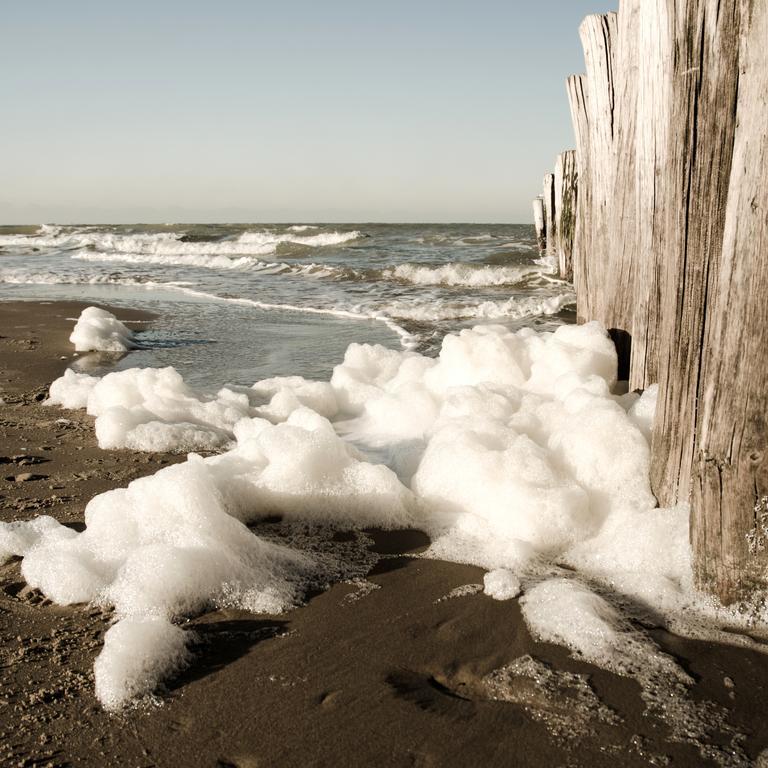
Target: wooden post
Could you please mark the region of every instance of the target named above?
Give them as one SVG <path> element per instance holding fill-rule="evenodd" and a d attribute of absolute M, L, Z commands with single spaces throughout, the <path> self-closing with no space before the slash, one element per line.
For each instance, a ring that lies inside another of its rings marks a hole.
<path fill-rule="evenodd" d="M 588 93 L 586 126 L 589 136 L 587 166 L 589 192 L 585 213 L 585 222 L 588 232 L 584 249 L 588 255 L 584 262 L 583 301 L 577 288 L 577 299 L 584 305 L 577 313 L 584 319 L 598 319 L 606 326 L 616 345 L 619 361 L 619 379 L 628 379 L 630 370 L 636 207 L 635 184 L 635 129 L 637 106 L 637 67 L 638 63 L 637 28 L 640 0 L 622 0 L 619 13 L 587 16 L 580 28 L 587 72 Z M 583 128 L 579 124 L 575 131 L 579 134 Z"/>
<path fill-rule="evenodd" d="M 534 223 L 536 234 L 538 247 L 540 251 L 544 251 L 546 247 L 546 225 L 544 199 L 539 196 L 533 199 L 533 209 Z"/>
<path fill-rule="evenodd" d="M 698 390 L 695 461 L 692 494 L 692 538 L 695 573 L 700 586 L 713 592 L 725 603 L 748 598 L 754 591 L 768 589 L 768 131 L 768 5 L 761 0 L 742 0 L 732 12 L 740 14 L 741 34 L 737 43 L 738 63 L 727 79 L 736 78 L 738 88 L 733 153 L 728 181 L 728 199 L 725 215 L 722 252 L 717 268 L 707 270 L 704 330 Z"/>
<path fill-rule="evenodd" d="M 544 175 L 543 184 L 543 193 L 542 195 L 544 204 L 546 228 L 546 253 L 551 254 L 556 252 L 558 234 L 556 226 L 555 187 L 554 173 L 548 173 Z"/>
<path fill-rule="evenodd" d="M 586 76 L 589 97 L 586 101 L 587 127 L 589 138 L 589 155 L 587 163 L 589 178 L 589 204 L 585 219 L 587 234 L 585 245 L 585 257 L 581 265 L 583 272 L 581 276 L 582 290 L 577 293 L 577 314 L 586 320 L 597 319 L 609 326 L 604 310 L 604 295 L 602 287 L 608 268 L 609 247 L 606 239 L 608 210 L 611 204 L 615 171 L 612 152 L 613 134 L 613 44 L 616 38 L 616 13 L 601 15 L 592 15 L 585 18 L 579 29 L 585 56 Z"/>
<path fill-rule="evenodd" d="M 672 193 L 667 167 L 671 126 L 671 99 L 673 66 L 672 15 L 666 0 L 647 0 L 641 3 L 638 18 L 638 53 L 642 66 L 637 66 L 636 176 L 636 206 L 632 332 L 631 360 L 629 385 L 631 389 L 643 389 L 658 381 L 659 361 L 664 349 L 660 335 L 662 314 L 666 310 L 661 297 L 666 250 L 669 244 L 667 229 L 668 216 L 679 204 Z"/>
<path fill-rule="evenodd" d="M 736 122 L 737 95 L 739 87 L 739 46 L 740 0 L 694 0 L 675 9 L 676 0 L 667 0 L 673 20 L 674 46 L 668 152 L 665 172 L 670 198 L 676 202 L 666 222 L 661 268 L 661 302 L 665 308 L 659 319 L 660 349 L 659 378 L 660 392 L 654 424 L 651 472 L 652 487 L 662 507 L 688 500 L 693 462 L 697 394 L 702 362 L 702 344 L 706 314 L 708 283 L 720 267 Z"/>
<path fill-rule="evenodd" d="M 620 380 L 628 380 L 630 376 L 636 246 L 636 138 L 638 75 L 638 19 L 641 0 L 621 0 L 616 20 L 616 41 L 613 47 L 613 69 L 612 76 L 613 98 L 613 139 L 611 149 L 611 159 L 613 188 L 610 197 L 610 206 L 606 211 L 605 257 L 607 268 L 603 282 L 602 317 L 616 345 L 618 357 L 618 375 Z"/>
<path fill-rule="evenodd" d="M 558 155 L 556 162 L 554 178 L 555 198 L 555 230 L 557 234 L 557 252 L 560 277 L 565 280 L 573 281 L 573 244 L 576 225 L 577 195 L 578 174 L 576 168 L 576 153 L 572 149 Z"/>
<path fill-rule="evenodd" d="M 590 318 L 586 315 L 587 277 L 587 262 L 590 251 L 590 230 L 587 213 L 591 210 L 591 174 L 589 169 L 590 153 L 590 137 L 588 119 L 588 88 L 586 75 L 575 75 L 568 78 L 566 84 L 577 147 L 575 157 L 578 182 L 578 202 L 574 232 L 573 253 L 573 281 L 577 298 L 577 320 L 582 323 Z"/>

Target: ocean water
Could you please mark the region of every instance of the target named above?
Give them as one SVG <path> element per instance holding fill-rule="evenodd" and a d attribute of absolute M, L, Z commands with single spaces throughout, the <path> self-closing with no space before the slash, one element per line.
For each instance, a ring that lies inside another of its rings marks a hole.
<path fill-rule="evenodd" d="M 327 225 L 283 225 L 46 226 L 0 227 L 0 299 L 75 299 L 152 310 L 163 318 L 140 336 L 144 348 L 118 363 L 116 367 L 173 365 L 195 386 L 214 388 L 226 383 L 247 384 L 277 374 L 327 379 L 351 342 L 366 342 L 436 354 L 444 334 L 483 323 L 544 328 L 574 321 L 572 286 L 556 278 L 553 261 L 539 254 L 532 227 L 525 225 L 395 225 L 373 224 Z M 102 373 L 106 361 L 95 356 L 81 360 L 81 369 Z"/>

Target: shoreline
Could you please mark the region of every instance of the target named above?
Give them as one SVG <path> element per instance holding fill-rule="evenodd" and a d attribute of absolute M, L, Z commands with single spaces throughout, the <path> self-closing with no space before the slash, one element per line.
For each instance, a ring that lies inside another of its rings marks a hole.
<path fill-rule="evenodd" d="M 94 698 L 92 666 L 110 617 L 97 608 L 53 606 L 25 587 L 17 559 L 0 567 L 0 700 L 6 715 L 0 742 L 8 745 L 0 760 L 8 764 L 147 765 L 500 765 L 614 765 L 619 754 L 627 765 L 647 765 L 652 758 L 669 755 L 675 765 L 707 765 L 693 746 L 669 742 L 666 726 L 644 715 L 636 682 L 571 658 L 567 649 L 532 639 L 515 600 L 497 602 L 475 590 L 446 599 L 455 589 L 483 582 L 481 568 L 418 558 L 425 537 L 413 532 L 370 532 L 379 560 L 362 582 L 336 584 L 289 613 L 276 616 L 213 609 L 184 625 L 197 634 L 192 665 L 170 681 L 157 706 L 145 705 L 116 717 L 103 711 Z M 42 406 L 37 398 L 74 357 L 66 340 L 83 302 L 0 302 L 1 427 L 3 454 L 0 507 L 4 522 L 47 514 L 82 530 L 84 506 L 92 496 L 152 472 L 184 456 L 99 450 L 95 443 L 91 419 L 82 412 Z M 761 715 L 762 690 L 768 682 L 765 657 L 751 651 L 682 639 L 656 628 L 653 638 L 697 680 L 691 695 L 729 708 L 732 727 L 751 733 L 744 746 L 753 759 L 768 743 Z M 528 654 L 554 672 L 586 675 L 593 694 L 622 718 L 620 725 L 577 717 L 579 704 L 560 673 L 553 694 L 542 681 L 514 688 L 515 701 L 493 701 L 482 681 L 490 673 Z M 148 313 L 117 309 L 120 320 L 147 320 Z M 20 483 L 4 478 L 26 472 L 45 477 Z M 26 455 L 44 459 L 36 464 L 19 464 L 11 458 Z"/>
<path fill-rule="evenodd" d="M 89 305 L 112 311 L 131 328 L 145 328 L 147 321 L 158 319 L 156 314 L 142 310 L 109 307 L 100 303 L 77 301 L 0 300 L 0 398 L 37 388 L 45 388 L 75 360 L 85 355 L 76 352 L 68 339 L 77 316 Z M 31 352 L 35 354 L 25 355 L 23 371 L 15 368 L 19 352 Z"/>

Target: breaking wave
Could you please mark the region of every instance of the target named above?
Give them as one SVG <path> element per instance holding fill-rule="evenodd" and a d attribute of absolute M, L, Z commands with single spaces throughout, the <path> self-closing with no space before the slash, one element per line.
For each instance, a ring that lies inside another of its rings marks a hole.
<path fill-rule="evenodd" d="M 66 250 L 90 249 L 107 254 L 116 253 L 143 255 L 229 256 L 268 255 L 276 252 L 282 243 L 313 248 L 343 244 L 364 237 L 360 231 L 328 232 L 309 235 L 300 235 L 289 233 L 278 234 L 270 232 L 245 232 L 235 238 L 220 240 L 194 240 L 181 233 L 151 233 L 119 234 L 101 231 L 82 230 L 73 232 L 64 232 L 59 228 L 45 226 L 35 235 L 0 235 L 0 246 L 61 249 Z"/>
<path fill-rule="evenodd" d="M 416 285 L 432 285 L 478 287 L 504 286 L 517 284 L 526 278 L 540 273 L 541 269 L 536 266 L 492 266 L 458 262 L 436 266 L 409 264 L 402 264 L 390 269 L 383 270 L 382 277 Z"/>
<path fill-rule="evenodd" d="M 143 276 L 124 277 L 117 275 L 66 275 L 50 272 L 32 272 L 13 270 L 9 271 L 0 271 L 0 283 L 14 285 L 113 285 L 174 288 L 191 284 L 178 281 L 166 283 L 155 282 L 151 278 Z"/>
<path fill-rule="evenodd" d="M 408 263 L 382 269 L 359 269 L 334 264 L 271 262 L 250 256 L 231 257 L 226 255 L 196 254 L 175 254 L 111 253 L 87 251 L 79 251 L 71 255 L 73 259 L 92 262 L 136 264 L 153 264 L 163 266 L 177 266 L 224 270 L 249 270 L 272 275 L 286 275 L 321 278 L 343 281 L 347 280 L 375 282 L 380 280 L 419 286 L 474 287 L 497 287 L 518 285 L 528 279 L 545 275 L 550 271 L 550 264 L 511 266 L 496 266 L 460 263 L 449 263 L 441 265 L 421 265 Z"/>
<path fill-rule="evenodd" d="M 554 296 L 543 298 L 534 296 L 524 297 L 512 297 L 503 301 L 487 301 L 476 304 L 442 301 L 438 300 L 416 306 L 405 301 L 395 301 L 388 304 L 384 310 L 389 316 L 401 320 L 433 323 L 450 320 L 516 320 L 529 317 L 554 315 L 576 302 L 575 293 L 569 291 Z"/>

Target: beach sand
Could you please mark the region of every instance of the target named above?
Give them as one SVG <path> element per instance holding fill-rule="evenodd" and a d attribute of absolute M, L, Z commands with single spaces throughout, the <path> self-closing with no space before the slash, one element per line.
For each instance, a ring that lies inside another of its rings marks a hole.
<path fill-rule="evenodd" d="M 516 600 L 497 602 L 469 586 L 482 584 L 482 569 L 417 557 L 428 542 L 420 532 L 372 532 L 370 547 L 382 557 L 363 582 L 335 584 L 295 611 L 278 616 L 253 615 L 240 611 L 214 611 L 192 619 L 187 626 L 197 634 L 194 663 L 158 692 L 157 700 L 113 716 L 103 711 L 94 697 L 92 668 L 110 617 L 96 608 L 54 606 L 24 585 L 17 559 L 0 568 L 0 765 L 253 766 L 583 766 L 708 765 L 695 745 L 671 741 L 669 724 L 645 714 L 637 683 L 571 658 L 567 649 L 535 641 L 527 631 Z M 97 493 L 117 487 L 184 457 L 99 450 L 88 415 L 42 406 L 48 384 L 75 358 L 67 338 L 82 303 L 0 302 L 0 502 L 0 520 L 11 521 L 47 514 L 81 530 L 85 504 Z M 748 650 L 682 639 L 656 627 L 650 633 L 696 680 L 690 696 L 726 708 L 728 725 L 744 735 L 743 748 L 753 760 L 768 744 L 764 713 L 768 658 Z M 507 691 L 508 701 L 495 700 L 483 677 L 527 654 L 538 661 L 539 678 L 518 677 Z M 150 319 L 146 313 L 112 309 L 123 321 Z M 727 744 L 729 734 L 711 733 L 711 744 Z M 612 709 L 611 718 L 597 718 L 595 706 Z"/>

